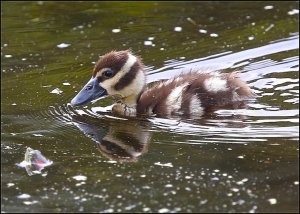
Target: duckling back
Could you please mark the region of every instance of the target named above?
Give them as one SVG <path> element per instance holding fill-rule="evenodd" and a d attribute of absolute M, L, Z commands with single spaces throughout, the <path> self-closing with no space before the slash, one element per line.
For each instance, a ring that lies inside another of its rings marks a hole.
<path fill-rule="evenodd" d="M 139 98 L 137 105 L 137 113 L 150 115 L 153 114 L 158 116 L 181 115 L 190 115 L 201 116 L 205 114 L 221 108 L 234 108 L 243 107 L 246 101 L 254 97 L 249 86 L 238 77 L 236 73 L 223 73 L 225 74 L 216 73 L 190 72 L 169 80 L 160 82 L 160 83 L 153 87 L 144 91 Z"/>

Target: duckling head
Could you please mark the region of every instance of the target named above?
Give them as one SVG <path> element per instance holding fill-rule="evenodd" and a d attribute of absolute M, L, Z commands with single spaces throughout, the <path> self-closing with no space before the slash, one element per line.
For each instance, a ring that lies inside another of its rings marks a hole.
<path fill-rule="evenodd" d="M 143 90 L 145 86 L 145 75 L 142 62 L 140 58 L 132 54 L 131 50 L 126 50 L 122 51 L 112 51 L 100 57 L 98 61 L 95 65 L 93 72 L 92 77 L 86 84 L 82 89 L 71 101 L 71 105 L 76 106 L 82 105 L 99 98 L 107 96 L 111 96 L 120 101 L 127 106 L 132 108 L 136 107 L 137 100 Z"/>

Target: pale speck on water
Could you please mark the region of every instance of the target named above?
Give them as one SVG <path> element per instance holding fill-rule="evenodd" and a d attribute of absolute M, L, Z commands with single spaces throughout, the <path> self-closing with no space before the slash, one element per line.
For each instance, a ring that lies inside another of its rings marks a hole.
<path fill-rule="evenodd" d="M 72 45 L 70 44 L 65 43 L 61 43 L 56 46 L 59 48 L 66 48 Z"/>
<path fill-rule="evenodd" d="M 152 41 L 144 41 L 144 45 L 147 46 L 152 46 L 153 45 Z"/>
<path fill-rule="evenodd" d="M 62 89 L 57 88 L 53 89 L 50 93 L 55 94 L 60 94 L 64 91 L 60 90 Z"/>
<path fill-rule="evenodd" d="M 78 176 L 73 176 L 72 178 L 78 181 L 83 181 L 87 180 L 87 177 L 82 175 L 76 175 Z"/>
<path fill-rule="evenodd" d="M 182 30 L 182 27 L 176 27 L 175 26 L 174 31 L 179 32 L 183 31 Z"/>
<path fill-rule="evenodd" d="M 27 199 L 31 197 L 29 194 L 20 194 L 22 195 L 18 195 L 17 198 L 22 199 Z"/>
<path fill-rule="evenodd" d="M 166 208 L 162 208 L 158 210 L 158 213 L 166 213 L 170 211 L 170 210 Z"/>
<path fill-rule="evenodd" d="M 199 32 L 205 34 L 207 33 L 207 30 L 203 29 L 199 29 Z"/>
<path fill-rule="evenodd" d="M 43 137 L 45 135 L 39 134 L 32 134 L 33 136 L 38 137 Z"/>
<path fill-rule="evenodd" d="M 292 15 L 299 14 L 299 9 L 293 9 L 290 11 L 288 11 L 288 15 Z"/>
<path fill-rule="evenodd" d="M 263 8 L 266 10 L 270 10 L 274 8 L 274 6 L 272 5 L 268 5 Z"/>
<path fill-rule="evenodd" d="M 7 183 L 8 188 L 9 187 L 14 186 L 16 185 L 13 183 Z"/>
<path fill-rule="evenodd" d="M 268 200 L 271 205 L 277 204 L 277 199 L 275 198 L 271 198 L 269 199 Z"/>
<path fill-rule="evenodd" d="M 115 28 L 117 29 L 112 29 L 113 34 L 114 33 L 118 33 L 121 32 L 121 29 Z"/>
<path fill-rule="evenodd" d="M 157 162 L 153 164 L 164 167 L 173 167 L 172 163 L 163 163 Z"/>
<path fill-rule="evenodd" d="M 215 33 L 211 33 L 210 36 L 213 37 L 218 37 L 219 35 Z"/>

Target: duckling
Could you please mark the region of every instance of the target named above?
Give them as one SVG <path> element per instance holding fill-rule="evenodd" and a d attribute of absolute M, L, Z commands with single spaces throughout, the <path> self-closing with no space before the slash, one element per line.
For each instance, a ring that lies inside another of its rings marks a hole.
<path fill-rule="evenodd" d="M 107 96 L 113 97 L 116 101 L 112 108 L 112 112 L 124 116 L 153 115 L 163 117 L 177 115 L 191 115 L 202 116 L 209 112 L 223 108 L 236 108 L 244 105 L 247 100 L 252 99 L 254 95 L 248 85 L 239 78 L 236 73 L 221 73 L 191 72 L 183 74 L 169 80 L 165 80 L 160 82 L 151 88 L 146 88 L 146 74 L 144 70 L 144 66 L 140 57 L 134 55 L 131 50 L 125 50 L 121 51 L 112 51 L 100 57 L 93 70 L 92 77 L 79 93 L 71 100 L 71 106 L 77 106 L 82 105 L 99 98 Z"/>

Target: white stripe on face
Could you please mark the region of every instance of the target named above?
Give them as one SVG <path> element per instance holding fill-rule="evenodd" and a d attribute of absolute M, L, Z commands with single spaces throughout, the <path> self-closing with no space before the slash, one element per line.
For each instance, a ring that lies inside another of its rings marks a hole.
<path fill-rule="evenodd" d="M 137 58 L 131 54 L 129 52 L 128 57 L 128 58 L 126 62 L 123 67 L 122 67 L 120 71 L 124 72 L 125 73 L 129 72 L 131 68 L 137 60 Z"/>
<path fill-rule="evenodd" d="M 204 85 L 207 91 L 209 91 L 215 93 L 220 91 L 224 91 L 228 90 L 227 85 L 227 80 L 224 80 L 217 76 L 214 76 L 209 78 L 204 81 Z"/>
<path fill-rule="evenodd" d="M 114 95 L 119 94 L 119 91 L 115 91 L 114 87 L 120 80 L 125 74 L 129 72 L 131 68 L 137 60 L 137 58 L 131 54 L 129 52 L 128 57 L 128 58 L 126 62 L 122 67 L 117 73 L 115 76 L 100 83 L 100 86 L 106 89 L 109 95 Z M 101 73 L 108 68 L 104 68 L 99 72 Z"/>

